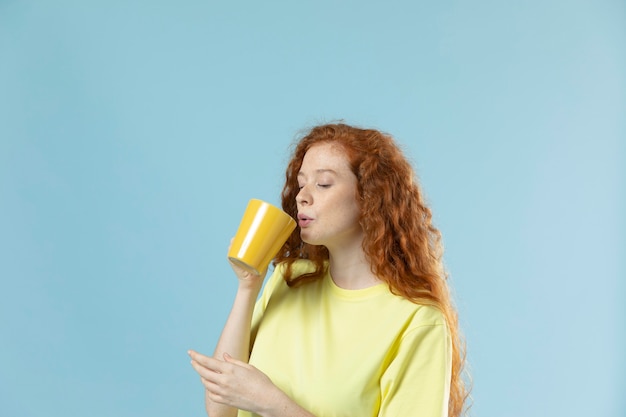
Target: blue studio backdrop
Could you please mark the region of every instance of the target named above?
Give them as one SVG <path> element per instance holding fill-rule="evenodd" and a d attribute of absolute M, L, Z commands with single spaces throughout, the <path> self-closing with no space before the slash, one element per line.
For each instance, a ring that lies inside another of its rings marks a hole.
<path fill-rule="evenodd" d="M 626 177 L 626 4 L 619 0 L 443 1 L 164 1 L 72 1 L 0 0 L 0 416 L 203 416 L 203 390 L 185 352 L 191 348 L 210 354 L 228 313 L 236 282 L 226 260 L 226 248 L 249 198 L 260 198 L 278 204 L 290 145 L 301 130 L 318 123 L 339 120 L 392 133 L 413 161 L 446 247 L 445 258 L 468 347 L 468 359 L 473 381 L 471 416 L 623 417 L 626 413 L 625 205 Z"/>

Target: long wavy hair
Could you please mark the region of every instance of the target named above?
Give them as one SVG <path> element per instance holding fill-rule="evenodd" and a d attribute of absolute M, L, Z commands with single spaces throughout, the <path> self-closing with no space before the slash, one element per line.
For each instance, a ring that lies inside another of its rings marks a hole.
<path fill-rule="evenodd" d="M 314 144 L 329 143 L 339 145 L 344 150 L 358 183 L 356 197 L 360 203 L 360 223 L 364 231 L 363 250 L 374 274 L 388 285 L 392 292 L 416 303 L 428 304 L 436 307 L 442 312 L 448 325 L 452 341 L 452 371 L 448 412 L 450 417 L 460 416 L 465 410 L 464 405 L 469 393 L 463 376 L 465 361 L 465 345 L 459 329 L 457 312 L 452 301 L 446 272 L 442 262 L 443 250 L 440 231 L 432 224 L 432 214 L 425 202 L 413 168 L 391 136 L 373 129 L 364 129 L 340 123 L 316 126 L 309 130 L 296 144 L 286 171 L 286 181 L 281 195 L 283 209 L 293 217 L 297 216 L 296 196 L 299 191 L 297 176 L 306 153 Z M 324 246 L 310 245 L 302 241 L 298 226 L 274 259 L 274 264 L 283 263 L 287 265 L 285 279 L 289 286 L 296 286 L 321 278 L 326 272 L 329 253 Z M 315 266 L 314 271 L 298 276 L 292 276 L 292 264 L 299 259 L 309 259 Z"/>

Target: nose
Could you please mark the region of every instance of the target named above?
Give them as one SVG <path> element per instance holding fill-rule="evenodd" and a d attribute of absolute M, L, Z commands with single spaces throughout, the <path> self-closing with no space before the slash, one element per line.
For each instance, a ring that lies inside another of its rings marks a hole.
<path fill-rule="evenodd" d="M 312 197 L 309 191 L 307 186 L 303 186 L 299 191 L 297 195 L 296 196 L 296 203 L 300 205 L 310 205 L 312 202 Z"/>

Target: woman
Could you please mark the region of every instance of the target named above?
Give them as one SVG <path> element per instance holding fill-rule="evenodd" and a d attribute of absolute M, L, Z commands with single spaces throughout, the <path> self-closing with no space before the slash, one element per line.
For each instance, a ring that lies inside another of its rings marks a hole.
<path fill-rule="evenodd" d="M 283 209 L 298 220 L 298 226 L 274 260 L 275 269 L 259 298 L 264 277 L 251 275 L 233 265 L 239 284 L 231 312 L 212 358 L 190 350 L 192 365 L 199 374 L 205 387 L 206 406 L 209 416 L 387 416 L 460 416 L 467 394 L 462 376 L 464 351 L 443 267 L 440 233 L 431 223 L 431 211 L 426 207 L 412 168 L 391 137 L 378 131 L 341 124 L 315 126 L 298 142 L 287 170 L 282 196 Z"/>

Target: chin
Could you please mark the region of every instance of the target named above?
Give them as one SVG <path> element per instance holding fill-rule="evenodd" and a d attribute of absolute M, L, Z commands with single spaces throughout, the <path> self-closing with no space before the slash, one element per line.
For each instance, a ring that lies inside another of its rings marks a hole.
<path fill-rule="evenodd" d="M 301 238 L 304 243 L 315 246 L 322 245 L 322 243 L 315 240 L 316 239 L 303 233 L 301 233 Z"/>

